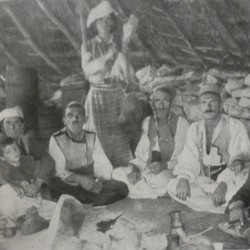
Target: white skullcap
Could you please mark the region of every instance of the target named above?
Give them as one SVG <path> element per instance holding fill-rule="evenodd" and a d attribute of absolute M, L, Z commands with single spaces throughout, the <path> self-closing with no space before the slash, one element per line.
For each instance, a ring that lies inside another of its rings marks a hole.
<path fill-rule="evenodd" d="M 24 119 L 23 111 L 21 107 L 20 106 L 16 106 L 12 108 L 7 108 L 1 111 L 0 114 L 0 122 L 4 120 L 5 118 L 12 117 L 19 117 L 23 119 Z"/>
<path fill-rule="evenodd" d="M 205 93 L 214 93 L 220 95 L 221 91 L 221 90 L 218 85 L 214 84 L 205 84 L 202 86 L 201 87 L 199 91 L 199 96 L 203 95 Z"/>
<path fill-rule="evenodd" d="M 88 17 L 87 22 L 87 28 L 89 28 L 91 24 L 97 20 L 98 19 L 102 18 L 111 14 L 112 13 L 116 14 L 114 15 L 118 15 L 118 14 L 112 7 L 108 1 L 102 1 L 102 2 L 91 10 Z"/>

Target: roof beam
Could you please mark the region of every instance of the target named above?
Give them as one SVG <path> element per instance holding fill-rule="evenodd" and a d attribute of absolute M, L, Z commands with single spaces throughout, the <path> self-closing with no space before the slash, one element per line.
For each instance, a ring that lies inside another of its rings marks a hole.
<path fill-rule="evenodd" d="M 204 68 L 207 68 L 207 66 L 204 60 L 203 59 L 195 49 L 192 44 L 188 37 L 187 37 L 182 29 L 175 20 L 173 16 L 169 13 L 167 8 L 163 5 L 164 9 L 164 12 L 163 10 L 156 7 L 153 7 L 153 9 L 161 13 L 167 17 L 169 21 L 172 26 L 176 31 L 182 38 L 188 47 L 194 54 L 199 60 Z"/>
<path fill-rule="evenodd" d="M 244 51 L 231 34 L 226 27 L 223 21 L 220 17 L 218 13 L 211 0 L 202 0 L 203 5 L 208 8 L 213 12 L 213 19 L 216 23 L 217 24 L 216 26 L 222 35 L 224 35 L 225 39 L 226 40 L 227 40 L 229 44 L 238 50 L 242 58 L 245 59 L 245 62 L 249 62 L 246 55 Z"/>
<path fill-rule="evenodd" d="M 45 3 L 41 0 L 35 0 L 37 4 L 47 16 L 55 26 L 56 26 L 60 29 L 70 42 L 74 48 L 78 53 L 80 56 L 80 43 L 77 42 L 73 36 L 68 28 L 53 14 Z"/>
<path fill-rule="evenodd" d="M 31 37 L 31 36 L 26 29 L 20 22 L 12 10 L 7 6 L 5 6 L 3 7 L 5 11 L 9 16 L 18 28 L 20 32 L 24 37 L 27 41 L 27 42 L 34 51 L 52 68 L 58 73 L 62 75 L 63 74 L 62 71 L 59 66 L 48 57 L 45 52 L 42 51 L 39 47 L 34 41 Z"/>
<path fill-rule="evenodd" d="M 9 59 L 11 63 L 15 65 L 19 65 L 19 63 L 17 59 L 13 56 L 5 45 L 0 41 L 0 50 L 1 48 L 8 59 Z"/>

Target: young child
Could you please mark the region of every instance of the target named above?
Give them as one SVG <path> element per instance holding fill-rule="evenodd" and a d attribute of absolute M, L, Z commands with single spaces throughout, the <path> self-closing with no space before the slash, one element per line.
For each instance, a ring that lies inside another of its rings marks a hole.
<path fill-rule="evenodd" d="M 40 215 L 46 219 L 50 219 L 53 213 L 55 203 L 51 201 L 42 199 L 41 188 L 44 184 L 48 184 L 49 180 L 48 174 L 43 172 L 41 168 L 33 158 L 29 156 L 22 155 L 18 146 L 14 139 L 4 136 L 0 137 L 0 210 L 0 214 L 6 217 L 10 221 L 16 223 L 17 218 L 25 214 L 27 209 L 33 206 L 37 208 Z"/>

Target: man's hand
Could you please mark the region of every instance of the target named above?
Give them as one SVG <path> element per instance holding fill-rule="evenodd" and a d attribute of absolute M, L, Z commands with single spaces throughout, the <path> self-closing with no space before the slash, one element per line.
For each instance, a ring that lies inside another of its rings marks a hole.
<path fill-rule="evenodd" d="M 178 183 L 176 187 L 176 195 L 179 199 L 184 200 L 188 199 L 186 198 L 189 197 L 191 196 L 190 188 L 190 185 L 188 180 L 184 178 L 181 178 Z"/>
<path fill-rule="evenodd" d="M 134 185 L 141 179 L 141 175 L 140 170 L 137 166 L 133 166 L 132 170 L 127 176 L 129 182 Z"/>
<path fill-rule="evenodd" d="M 225 198 L 227 190 L 227 184 L 225 182 L 221 182 L 217 187 L 212 195 L 212 199 L 213 203 L 216 207 L 221 205 L 225 203 L 226 202 Z"/>
<path fill-rule="evenodd" d="M 90 176 L 80 176 L 79 174 L 78 179 L 79 179 L 78 182 L 82 187 L 84 189 L 88 191 L 90 191 L 95 187 L 96 183 L 94 179 L 95 178 L 93 178 Z"/>
<path fill-rule="evenodd" d="M 29 197 L 36 197 L 40 189 L 41 185 L 36 184 L 35 182 L 29 183 L 27 181 L 23 181 L 21 184 L 22 187 L 24 191 L 26 196 Z"/>
<path fill-rule="evenodd" d="M 25 192 L 23 188 L 19 185 L 13 184 L 11 184 L 11 186 L 17 193 L 20 198 L 23 198 L 25 194 Z"/>
<path fill-rule="evenodd" d="M 157 175 L 162 171 L 162 164 L 159 162 L 152 162 L 154 163 L 150 163 L 148 166 L 149 169 L 152 174 Z"/>
<path fill-rule="evenodd" d="M 32 183 L 28 185 L 30 186 L 25 190 L 25 192 L 28 198 L 29 197 L 36 197 L 38 193 L 40 188 L 35 185 L 35 183 Z"/>
<path fill-rule="evenodd" d="M 233 161 L 229 168 L 233 171 L 234 171 L 236 175 L 240 173 L 244 168 L 245 167 L 243 162 L 240 160 L 236 160 L 234 161 Z"/>

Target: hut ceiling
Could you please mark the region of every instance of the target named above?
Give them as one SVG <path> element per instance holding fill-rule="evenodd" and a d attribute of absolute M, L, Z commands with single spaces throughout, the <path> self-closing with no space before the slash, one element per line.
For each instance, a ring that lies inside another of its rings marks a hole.
<path fill-rule="evenodd" d="M 165 63 L 171 66 L 182 64 L 207 69 L 212 67 L 229 68 L 244 70 L 249 70 L 250 66 L 250 1 L 242 0 L 109 0 L 120 15 L 121 23 L 126 21 L 129 15 L 133 13 L 140 19 L 137 32 L 131 44 L 131 57 L 136 69 L 151 63 L 158 65 Z M 80 6 L 81 1 L 83 11 L 82 15 L 85 20 L 91 8 L 98 4 L 101 0 L 0 0 L 0 30 L 1 34 L 0 41 L 0 67 L 1 73 L 6 65 L 12 64 L 36 68 L 42 78 L 52 81 L 59 80 L 68 75 L 81 71 L 80 47 L 81 43 Z"/>

